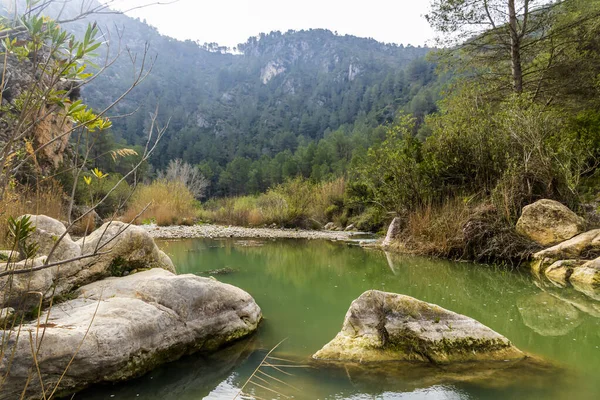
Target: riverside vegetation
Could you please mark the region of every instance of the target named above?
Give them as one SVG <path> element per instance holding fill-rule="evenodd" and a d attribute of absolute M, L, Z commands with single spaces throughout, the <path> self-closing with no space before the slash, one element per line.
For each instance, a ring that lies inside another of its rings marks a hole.
<path fill-rule="evenodd" d="M 394 216 L 403 220 L 400 248 L 404 251 L 480 261 L 521 262 L 539 248 L 514 230 L 523 206 L 542 198 L 556 199 L 582 214 L 595 208 L 600 124 L 598 111 L 599 2 L 571 0 L 546 5 L 541 2 L 520 2 L 513 19 L 520 25 L 516 46 L 510 47 L 513 29 L 500 11 L 490 16 L 481 13 L 487 2 L 475 2 L 446 9 L 444 1 L 431 2 L 430 23 L 446 37 L 457 40 L 446 50 L 427 49 L 427 56 L 396 67 L 396 78 L 383 77 L 375 87 L 363 82 L 381 79 L 363 57 L 362 49 L 370 43 L 321 31 L 274 33 L 240 46 L 243 56 L 232 56 L 204 45 L 191 53 L 216 61 L 226 58 L 241 65 L 252 60 L 264 68 L 252 67 L 256 92 L 252 108 L 242 107 L 247 117 L 224 116 L 213 109 L 187 113 L 181 123 L 188 135 L 204 143 L 211 135 L 238 143 L 221 158 L 199 152 L 177 151 L 174 146 L 184 146 L 181 133 L 170 132 L 168 156 L 181 158 L 180 165 L 195 163 L 205 186 L 194 196 L 204 204 L 195 212 L 192 197 L 179 190 L 183 199 L 168 198 L 178 204 L 158 205 L 167 189 L 164 178 L 142 189 L 128 216 L 135 215 L 142 205 L 154 199 L 155 205 L 139 221 L 155 221 L 160 224 L 190 223 L 196 219 L 226 224 L 318 228 L 332 222 L 342 228 L 352 224 L 359 230 L 382 232 Z M 286 117 L 274 109 L 271 96 L 276 94 L 294 106 L 304 104 L 308 111 L 287 123 L 269 118 L 269 129 L 275 134 L 265 143 L 261 124 L 232 127 L 229 118 L 250 121 L 261 121 L 265 114 Z M 248 76 L 222 73 L 219 107 L 246 100 L 238 85 Z M 314 68 L 322 68 L 319 85 L 307 92 L 298 86 Z M 344 83 L 342 103 L 337 106 L 325 88 L 338 78 Z M 390 55 L 408 50 L 373 43 L 372 51 L 383 52 L 377 62 L 387 65 Z M 351 120 L 338 116 L 352 96 L 358 103 Z M 342 44 L 355 49 L 356 62 L 339 58 Z M 124 125 L 116 125 L 111 135 L 128 140 Z M 156 81 L 141 86 L 140 93 L 157 93 Z M 394 88 L 390 97 L 368 100 L 373 93 L 383 96 L 385 87 Z M 106 157 L 97 161 L 110 173 L 114 168 Z M 477 27 L 465 43 L 462 27 Z M 170 168 L 162 156 L 152 161 L 157 167 Z M 496 1 L 493 9 L 504 10 L 508 1 Z M 322 104 L 319 113 L 327 113 L 327 119 L 312 109 L 313 104 Z M 341 71 L 354 69 L 358 72 L 342 77 Z M 277 59 L 273 52 L 276 47 L 285 50 Z M 381 120 L 381 110 L 394 110 Z M 300 53 L 298 47 L 307 45 L 310 50 Z M 133 30 L 140 23 L 131 21 Z"/>

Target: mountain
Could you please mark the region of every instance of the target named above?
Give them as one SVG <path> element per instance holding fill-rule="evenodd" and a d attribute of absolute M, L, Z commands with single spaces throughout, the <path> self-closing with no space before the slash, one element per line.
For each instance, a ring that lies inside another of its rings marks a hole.
<path fill-rule="evenodd" d="M 157 168 L 164 168 L 171 159 L 180 158 L 191 163 L 204 165 L 203 172 L 212 179 L 215 193 L 224 194 L 261 190 L 292 174 L 300 174 L 319 179 L 331 174 L 341 174 L 352 153 L 347 154 L 344 164 L 337 167 L 326 166 L 315 176 L 310 165 L 302 171 L 295 167 L 286 173 L 280 171 L 251 188 L 230 189 L 231 183 L 219 183 L 220 176 L 234 160 L 250 167 L 250 162 L 281 157 L 286 159 L 311 145 L 315 146 L 336 130 L 343 129 L 345 137 L 355 132 L 365 148 L 372 143 L 368 132 L 356 133 L 353 125 L 358 121 L 369 130 L 393 120 L 398 110 L 405 109 L 421 117 L 435 109 L 437 77 L 434 72 L 435 66 L 424 59 L 430 48 L 380 43 L 374 40 L 347 35 L 342 36 L 320 29 L 303 31 L 273 32 L 253 37 L 230 52 L 214 43 L 202 45 L 191 41 L 179 41 L 160 34 L 156 29 L 141 21 L 124 15 L 100 13 L 90 17 L 109 35 L 112 55 L 120 48 L 123 53 L 115 63 L 96 79 L 84 87 L 82 94 L 85 101 L 95 108 L 105 107 L 129 87 L 134 78 L 130 53 L 137 55 L 136 64 L 140 65 L 145 45 L 149 45 L 148 58 L 154 60 L 151 74 L 111 111 L 116 115 L 126 115 L 138 110 L 130 117 L 113 119 L 113 136 L 115 141 L 137 146 L 144 142 L 148 114 L 159 107 L 162 122 L 170 120 L 169 129 L 151 163 Z M 84 24 L 80 21 L 64 26 L 74 32 L 83 32 Z M 70 2 L 66 13 L 77 13 L 76 2 Z"/>

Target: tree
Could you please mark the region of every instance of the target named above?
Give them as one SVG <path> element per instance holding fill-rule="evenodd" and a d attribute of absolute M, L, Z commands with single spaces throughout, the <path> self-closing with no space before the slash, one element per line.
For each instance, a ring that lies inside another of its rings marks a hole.
<path fill-rule="evenodd" d="M 201 172 L 199 168 L 184 162 L 180 159 L 170 160 L 168 167 L 165 171 L 159 171 L 158 176 L 158 180 L 164 179 L 168 182 L 180 182 L 185 185 L 193 196 L 197 199 L 203 198 L 210 183 Z"/>
<path fill-rule="evenodd" d="M 597 22 L 600 16 L 600 2 L 596 0 L 560 0 L 553 2 L 546 0 L 433 0 L 427 18 L 431 25 L 439 34 L 439 42 L 449 48 L 443 58 L 450 67 L 469 76 L 476 75 L 488 88 L 487 93 L 501 98 L 509 91 L 519 94 L 527 93 L 533 101 L 551 102 L 557 89 L 564 89 L 565 78 L 571 75 L 578 76 L 580 71 L 573 69 L 569 74 L 563 74 L 565 63 L 572 67 L 573 49 L 581 49 L 584 53 L 585 44 L 590 44 L 597 29 Z M 584 64 L 588 66 L 595 65 L 592 61 Z M 562 70 L 561 76 L 557 76 L 557 70 Z"/>
<path fill-rule="evenodd" d="M 433 0 L 427 19 L 434 29 L 440 33 L 440 42 L 446 45 L 454 45 L 459 44 L 472 55 L 476 53 L 497 61 L 507 58 L 510 62 L 510 74 L 512 90 L 517 93 L 523 93 L 525 77 L 530 71 L 523 65 L 531 48 L 534 44 L 549 39 L 545 28 L 548 17 L 555 6 L 568 0 L 559 1 L 553 4 L 548 4 L 548 0 Z M 497 75 L 499 71 L 490 71 L 490 75 Z"/>

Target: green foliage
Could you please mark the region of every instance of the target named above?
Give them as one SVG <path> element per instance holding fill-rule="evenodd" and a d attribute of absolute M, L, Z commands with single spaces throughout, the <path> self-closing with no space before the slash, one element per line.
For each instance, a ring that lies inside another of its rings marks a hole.
<path fill-rule="evenodd" d="M 170 118 L 169 131 L 151 161 L 156 170 L 163 170 L 173 158 L 201 167 L 203 174 L 211 181 L 209 196 L 234 196 L 263 193 L 269 188 L 297 176 L 319 181 L 344 175 L 354 152 L 363 151 L 381 137 L 378 126 L 393 121 L 399 108 L 406 107 L 422 121 L 424 115 L 434 110 L 439 86 L 434 64 L 422 59 L 431 49 L 379 43 L 371 39 L 337 35 L 325 30 L 275 32 L 251 39 L 239 47 L 243 54 L 224 54 L 213 47 L 199 46 L 192 42 L 180 42 L 161 36 L 153 28 L 124 16 L 111 16 L 110 26 L 117 20 L 125 26 L 124 41 L 140 52 L 139 43 L 152 42 L 152 51 L 160 54 L 149 77 L 117 107 L 121 115 L 140 109 L 134 116 L 113 121 L 112 133 L 117 144 L 140 145 L 145 141 L 145 115 L 155 107 L 159 98 L 161 117 Z M 97 109 L 104 107 L 130 84 L 128 73 L 131 67 L 125 60 L 119 60 L 110 70 L 87 85 L 83 96 Z M 284 71 L 268 80 L 263 72 L 274 63 Z M 188 67 L 202 64 L 202 69 Z M 103 17 L 98 16 L 99 23 L 103 24 Z"/>
<path fill-rule="evenodd" d="M 12 247 L 13 250 L 18 250 L 22 258 L 27 259 L 33 259 L 38 252 L 39 246 L 37 243 L 27 243 L 36 229 L 31 220 L 30 216 L 27 215 L 17 219 L 10 217 L 8 219 L 8 226 L 9 236 L 13 242 Z"/>
<path fill-rule="evenodd" d="M 388 129 L 386 140 L 380 144 L 370 148 L 362 163 L 354 172 L 360 182 L 365 187 L 371 201 L 377 204 L 387 211 L 394 211 L 401 212 L 422 203 L 428 197 L 428 177 L 423 160 L 422 149 L 422 143 L 414 137 L 415 120 L 409 116 L 403 116 L 399 122 Z"/>

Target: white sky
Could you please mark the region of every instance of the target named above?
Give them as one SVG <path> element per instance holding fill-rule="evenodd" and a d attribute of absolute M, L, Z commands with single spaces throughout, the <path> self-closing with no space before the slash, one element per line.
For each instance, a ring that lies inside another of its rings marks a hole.
<path fill-rule="evenodd" d="M 296 30 L 315 28 L 323 28 L 343 34 L 350 34 L 361 37 L 371 37 L 379 41 L 415 45 L 431 44 L 434 35 L 423 15 L 428 11 L 429 0 L 236 0 L 179 0 L 172 4 L 152 6 L 128 12 L 130 16 L 146 19 L 148 23 L 158 28 L 161 33 L 180 39 L 190 39 L 202 42 L 214 42 L 231 47 L 244 42 L 251 36 L 255 36 L 262 32 Z M 121 9 L 157 1 L 155 0 L 112 0 L 112 6 Z M 170 0 L 159 0 L 164 3 Z"/>

